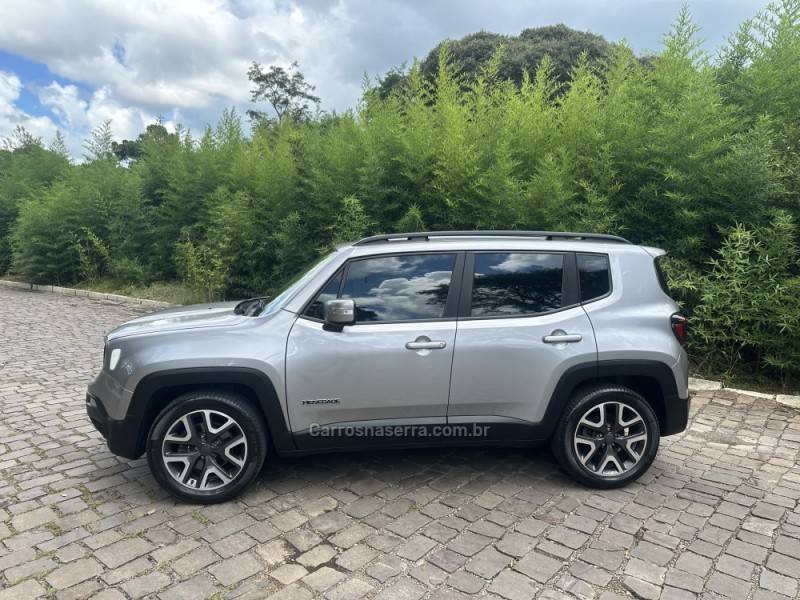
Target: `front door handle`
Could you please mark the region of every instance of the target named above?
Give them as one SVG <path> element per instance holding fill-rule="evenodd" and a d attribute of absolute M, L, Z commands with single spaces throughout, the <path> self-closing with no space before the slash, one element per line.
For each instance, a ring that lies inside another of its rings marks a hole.
<path fill-rule="evenodd" d="M 582 334 L 568 334 L 562 331 L 555 331 L 551 334 L 542 337 L 544 343 L 554 344 L 565 343 L 573 343 L 582 341 Z"/>
<path fill-rule="evenodd" d="M 404 348 L 411 350 L 421 350 L 442 349 L 446 347 L 446 341 L 432 341 L 426 336 L 419 336 L 416 340 L 407 342 Z"/>

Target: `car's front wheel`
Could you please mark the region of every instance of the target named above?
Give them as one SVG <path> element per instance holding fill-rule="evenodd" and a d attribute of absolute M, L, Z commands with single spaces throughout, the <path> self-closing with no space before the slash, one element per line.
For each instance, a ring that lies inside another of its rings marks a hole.
<path fill-rule="evenodd" d="M 226 501 L 238 495 L 259 473 L 266 457 L 267 445 L 267 432 L 261 416 L 248 400 L 236 394 L 214 390 L 199 390 L 183 394 L 167 405 L 156 418 L 148 436 L 147 455 L 149 465 L 157 481 L 175 496 L 188 501 L 208 504 Z"/>
<path fill-rule="evenodd" d="M 624 386 L 609 384 L 585 388 L 573 397 L 566 408 L 552 440 L 553 451 L 560 464 L 573 478 L 586 485 L 598 488 L 612 488 L 624 485 L 640 477 L 649 467 L 656 456 L 660 439 L 660 431 L 657 418 L 650 404 L 638 393 Z"/>

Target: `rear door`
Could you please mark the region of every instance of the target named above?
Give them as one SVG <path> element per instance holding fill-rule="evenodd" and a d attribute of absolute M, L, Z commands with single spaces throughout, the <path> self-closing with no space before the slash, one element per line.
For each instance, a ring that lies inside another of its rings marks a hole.
<path fill-rule="evenodd" d="M 525 438 L 534 432 L 529 428 L 542 421 L 552 392 L 561 375 L 573 365 L 596 362 L 596 347 L 591 323 L 580 303 L 574 254 L 540 251 L 473 252 L 467 255 L 459 311 L 460 315 L 452 371 L 448 423 L 471 421 L 496 423 L 494 438 L 498 435 Z"/>

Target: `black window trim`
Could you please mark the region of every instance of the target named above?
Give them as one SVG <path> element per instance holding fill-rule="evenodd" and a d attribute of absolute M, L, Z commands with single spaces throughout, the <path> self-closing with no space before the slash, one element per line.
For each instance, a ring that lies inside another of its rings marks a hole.
<path fill-rule="evenodd" d="M 462 286 L 462 280 L 464 271 L 465 251 L 459 250 L 446 249 L 445 250 L 411 251 L 402 252 L 380 253 L 348 258 L 314 293 L 298 314 L 298 318 L 302 318 L 313 322 L 324 323 L 324 320 L 306 315 L 305 312 L 331 280 L 341 272 L 342 276 L 336 298 L 340 298 L 346 281 L 350 266 L 354 262 L 378 258 L 386 258 L 398 256 L 436 255 L 455 255 L 455 260 L 452 272 L 449 289 L 444 311 L 444 316 L 437 318 L 374 321 L 356 322 L 348 327 L 367 325 L 381 325 L 411 323 L 458 321 L 458 307 L 459 295 L 458 291 Z"/>
<path fill-rule="evenodd" d="M 613 288 L 614 278 L 612 272 L 610 255 L 608 253 L 596 252 L 575 252 L 575 271 L 577 287 L 577 297 L 581 305 L 587 305 L 609 297 L 613 293 L 614 287 Z M 577 254 L 584 255 L 605 257 L 608 262 L 608 270 L 609 288 L 608 292 L 601 296 L 598 296 L 586 301 L 580 301 L 581 294 L 579 273 L 577 267 Z"/>
<path fill-rule="evenodd" d="M 336 270 L 318 289 L 316 289 L 314 293 L 297 314 L 297 317 L 321 323 L 325 321 L 305 314 L 323 290 L 327 287 L 330 282 L 340 275 L 342 276 L 336 294 L 337 299 L 340 295 L 343 287 L 346 263 L 342 263 Z"/>
<path fill-rule="evenodd" d="M 465 262 L 459 301 L 458 321 L 494 320 L 501 319 L 530 319 L 552 314 L 573 308 L 581 305 L 578 278 L 576 253 L 572 251 L 558 251 L 546 249 L 514 249 L 503 248 L 495 250 L 487 249 L 468 251 Z M 496 254 L 496 253 L 519 254 L 552 254 L 564 256 L 562 279 L 562 307 L 542 312 L 510 315 L 471 316 L 472 291 L 474 278 L 474 260 L 476 254 Z"/>
<path fill-rule="evenodd" d="M 660 263 L 664 260 L 667 254 L 661 254 L 653 258 L 653 264 L 658 282 L 663 292 L 668 298 L 673 299 L 663 267 Z"/>

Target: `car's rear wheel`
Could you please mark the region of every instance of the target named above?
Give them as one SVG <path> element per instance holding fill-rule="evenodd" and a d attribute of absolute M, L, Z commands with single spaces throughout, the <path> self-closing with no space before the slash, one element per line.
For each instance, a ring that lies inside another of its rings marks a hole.
<path fill-rule="evenodd" d="M 660 437 L 658 420 L 652 408 L 640 394 L 626 387 L 617 385 L 599 385 L 584 389 L 574 396 L 567 406 L 552 440 L 552 448 L 557 459 L 564 469 L 576 480 L 591 487 L 604 488 L 620 487 L 638 478 L 649 468 L 657 453 Z"/>
<path fill-rule="evenodd" d="M 148 436 L 147 449 L 148 462 L 157 481 L 175 496 L 188 501 L 208 504 L 226 501 L 238 495 L 259 473 L 266 457 L 267 433 L 262 417 L 246 398 L 232 393 L 214 390 L 198 390 L 181 395 L 172 402 L 157 416 Z"/>

